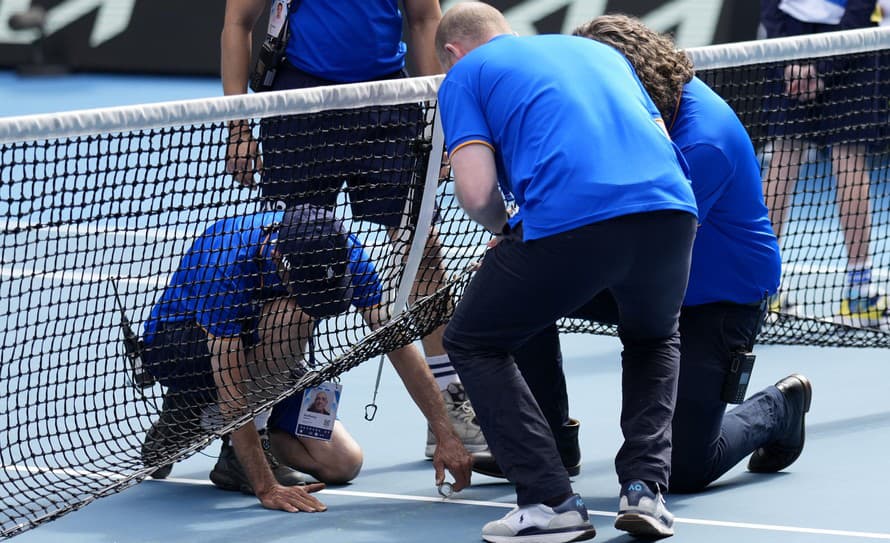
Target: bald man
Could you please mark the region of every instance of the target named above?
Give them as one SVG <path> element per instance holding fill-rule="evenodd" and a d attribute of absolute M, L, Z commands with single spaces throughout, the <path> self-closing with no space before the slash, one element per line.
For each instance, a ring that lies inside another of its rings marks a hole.
<path fill-rule="evenodd" d="M 491 450 L 508 479 L 516 485 L 518 507 L 502 519 L 485 524 L 481 536 L 489 542 L 522 541 L 531 536 L 551 542 L 584 540 L 595 536 L 582 499 L 574 492 L 547 422 L 510 354 L 525 341 L 607 288 L 613 293 L 620 311 L 620 336 L 624 347 L 621 425 L 625 440 L 615 460 L 621 486 L 616 527 L 638 536 L 661 537 L 672 535 L 672 518 L 662 498 L 670 474 L 671 431 L 679 364 L 678 316 L 688 278 L 697 210 L 683 161 L 667 134 L 660 116 L 626 59 L 612 48 L 583 38 L 555 35 L 516 37 L 500 12 L 481 2 L 460 3 L 445 14 L 436 33 L 436 51 L 447 75 L 439 91 L 439 104 L 459 202 L 469 216 L 500 238 L 489 251 L 464 294 L 447 329 L 444 344 L 474 404 Z M 508 217 L 501 194 L 511 194 L 521 210 L 518 216 Z"/>

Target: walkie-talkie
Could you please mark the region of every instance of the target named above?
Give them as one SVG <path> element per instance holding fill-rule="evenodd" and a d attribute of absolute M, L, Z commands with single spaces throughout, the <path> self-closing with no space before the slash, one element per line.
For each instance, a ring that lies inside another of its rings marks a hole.
<path fill-rule="evenodd" d="M 156 383 L 156 379 L 148 372 L 143 368 L 141 356 L 144 349 L 144 344 L 142 340 L 136 336 L 125 313 L 118 291 L 115 280 L 111 279 L 112 286 L 121 317 L 120 327 L 122 331 L 125 354 L 130 362 L 132 373 L 133 384 L 137 387 L 142 388 L 148 388 L 152 386 Z"/>

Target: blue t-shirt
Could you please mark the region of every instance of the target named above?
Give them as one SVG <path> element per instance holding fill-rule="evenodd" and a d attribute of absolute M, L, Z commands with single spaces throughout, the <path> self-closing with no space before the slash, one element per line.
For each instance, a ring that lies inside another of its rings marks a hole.
<path fill-rule="evenodd" d="M 398 71 L 405 66 L 406 44 L 401 40 L 402 30 L 402 17 L 397 0 L 294 0 L 295 7 L 288 16 L 291 34 L 286 50 L 287 59 L 295 67 L 316 77 L 342 83 L 360 82 L 379 78 Z"/>
<path fill-rule="evenodd" d="M 668 209 L 696 212 L 694 198 L 679 152 L 655 120 L 661 118 L 626 59 L 614 49 L 585 38 L 557 35 L 522 37 L 501 35 L 470 52 L 452 67 L 439 89 L 439 101 L 447 147 L 452 154 L 466 143 L 480 142 L 493 148 L 502 192 L 512 195 L 522 211 L 524 238 L 530 241 L 622 215 Z"/>
<path fill-rule="evenodd" d="M 264 301 L 271 297 L 287 294 L 278 276 L 275 264 L 270 257 L 271 246 L 263 243 L 266 236 L 264 228 L 282 220 L 285 211 L 270 211 L 220 220 L 206 230 L 183 257 L 161 297 L 152 309 L 144 327 L 145 342 L 151 343 L 160 322 L 193 321 L 214 336 L 233 337 L 241 334 L 244 324 L 258 317 Z M 381 302 L 382 286 L 371 260 L 356 237 L 350 233 L 351 250 L 348 264 L 353 290 L 352 305 L 359 308 L 370 307 Z"/>
<path fill-rule="evenodd" d="M 770 222 L 762 193 L 761 172 L 750 138 L 734 112 L 727 103 L 698 78 L 694 78 L 683 89 L 679 111 L 669 130 L 673 140 L 683 153 L 688 165 L 698 208 L 699 226 L 695 241 L 685 305 L 696 305 L 721 301 L 752 303 L 776 292 L 779 285 L 781 270 L 779 247 Z"/>

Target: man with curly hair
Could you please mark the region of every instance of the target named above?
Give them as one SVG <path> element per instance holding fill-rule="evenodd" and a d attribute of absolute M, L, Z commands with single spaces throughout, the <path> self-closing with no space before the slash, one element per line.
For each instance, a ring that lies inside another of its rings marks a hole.
<path fill-rule="evenodd" d="M 612 46 L 627 58 L 664 118 L 670 134 L 686 158 L 699 212 L 699 226 L 693 250 L 689 284 L 680 317 L 681 367 L 674 418 L 670 491 L 700 491 L 754 451 L 748 469 L 757 472 L 776 472 L 790 465 L 802 451 L 804 440 L 804 415 L 810 404 L 811 385 L 803 375 L 791 375 L 755 395 L 726 414 L 727 401 L 735 403 L 738 380 L 748 381 L 740 367 L 754 359 L 750 352 L 765 312 L 765 299 L 777 291 L 780 275 L 779 247 L 766 213 L 755 150 L 744 128 L 732 109 L 694 74 L 692 63 L 668 38 L 655 32 L 636 19 L 621 15 L 605 15 L 580 26 L 574 33 Z M 569 418 L 564 373 L 552 369 L 561 367 L 558 331 L 555 324 L 528 342 L 513 355 L 554 432 L 566 468 L 577 473 L 581 467 L 576 422 Z M 610 323 L 618 323 L 618 310 L 610 291 L 599 295 L 572 316 Z"/>

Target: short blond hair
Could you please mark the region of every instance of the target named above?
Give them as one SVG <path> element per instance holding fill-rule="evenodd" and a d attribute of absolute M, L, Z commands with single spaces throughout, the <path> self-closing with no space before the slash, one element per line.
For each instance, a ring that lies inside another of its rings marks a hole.
<path fill-rule="evenodd" d="M 460 42 L 473 47 L 483 44 L 495 35 L 512 32 L 502 13 L 495 8 L 482 2 L 470 1 L 472 2 L 462 2 L 449 9 L 443 16 L 436 31 L 435 42 L 436 51 L 443 66 L 447 64 L 447 56 L 445 45 L 449 43 Z"/>

